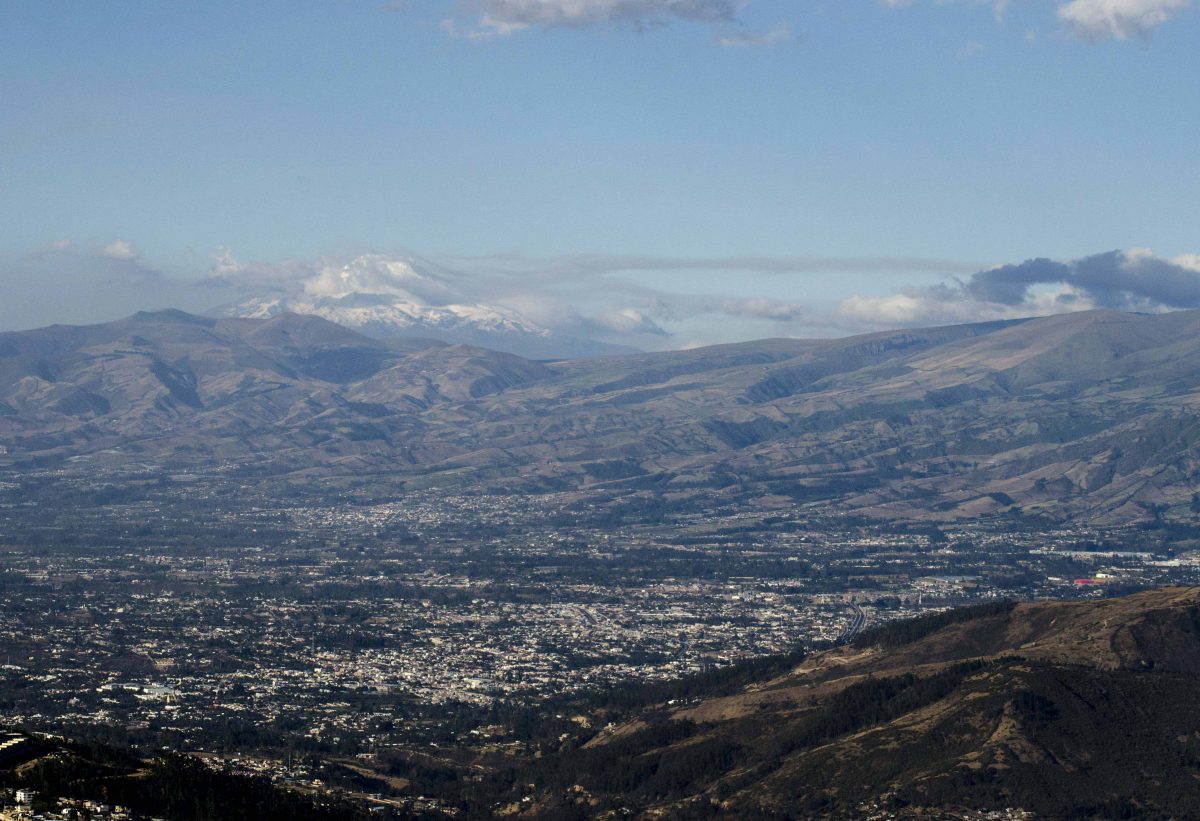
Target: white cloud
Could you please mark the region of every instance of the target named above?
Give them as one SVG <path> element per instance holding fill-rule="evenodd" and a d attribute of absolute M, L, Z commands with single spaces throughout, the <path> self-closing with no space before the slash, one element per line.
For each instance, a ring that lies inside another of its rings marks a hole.
<path fill-rule="evenodd" d="M 98 255 L 112 259 L 130 261 L 140 259 L 141 253 L 134 243 L 128 240 L 117 238 L 102 247 L 97 251 Z"/>
<path fill-rule="evenodd" d="M 751 319 L 761 319 L 776 322 L 794 322 L 809 317 L 812 312 L 805 306 L 795 302 L 764 298 L 749 298 L 743 299 L 728 298 L 712 303 L 707 312 Z"/>
<path fill-rule="evenodd" d="M 1200 254 L 1185 254 L 1173 258 L 1169 261 L 1182 268 L 1188 269 L 1200 274 Z"/>
<path fill-rule="evenodd" d="M 1002 20 L 1009 4 L 1009 0 L 969 0 L 970 4 L 973 5 L 990 2 L 993 7 L 994 13 L 998 22 Z M 904 8 L 912 6 L 916 4 L 918 0 L 875 0 L 878 4 L 888 8 Z M 956 0 L 935 0 L 936 5 L 947 5 L 956 2 Z"/>
<path fill-rule="evenodd" d="M 28 257 L 38 257 L 43 255 L 61 251 L 67 251 L 75 247 L 75 243 L 70 240 L 57 240 L 48 242 L 34 248 L 25 255 Z"/>
<path fill-rule="evenodd" d="M 607 329 L 620 334 L 642 334 L 663 335 L 667 333 L 657 322 L 642 311 L 631 307 L 626 307 L 602 312 L 596 317 L 595 322 Z"/>
<path fill-rule="evenodd" d="M 715 42 L 727 47 L 759 47 L 775 45 L 790 40 L 792 33 L 786 21 L 762 32 L 744 28 L 738 14 L 750 0 L 459 0 L 457 12 L 441 22 L 443 28 L 450 36 L 481 40 L 507 36 L 526 30 L 564 28 L 580 29 L 614 27 L 640 31 L 677 22 L 688 22 L 720 26 Z M 1074 35 L 1091 42 L 1149 37 L 1149 33 L 1191 5 L 1192 0 L 1055 0 L 1041 3 L 1046 12 L 1053 11 Z M 931 5 L 991 6 L 997 23 L 1003 22 L 1012 0 L 928 0 Z M 920 0 L 874 0 L 880 6 L 896 9 L 917 5 Z M 958 52 L 964 57 L 980 54 L 984 46 L 972 40 Z"/>
<path fill-rule="evenodd" d="M 925 321 L 933 312 L 930 299 L 904 293 L 882 296 L 853 295 L 843 301 L 839 307 L 839 313 L 848 318 L 869 324 L 905 325 Z"/>
<path fill-rule="evenodd" d="M 739 30 L 727 33 L 718 38 L 718 43 L 723 46 L 730 47 L 768 47 L 787 41 L 792 36 L 788 24 L 781 22 L 767 31 L 759 32 L 744 30 Z"/>
<path fill-rule="evenodd" d="M 1058 18 L 1068 24 L 1074 33 L 1086 40 L 1125 39 L 1148 36 L 1153 29 L 1166 22 L 1175 14 L 1191 5 L 1189 0 L 1072 0 L 1058 8 Z"/>
<path fill-rule="evenodd" d="M 212 255 L 212 265 L 202 281 L 207 285 L 220 288 L 226 287 L 245 292 L 270 292 L 291 290 L 295 284 L 315 275 L 319 269 L 319 263 L 303 260 L 286 260 L 279 262 L 242 261 L 237 259 L 229 248 L 221 246 Z"/>
<path fill-rule="evenodd" d="M 1056 4 L 1057 18 L 1067 25 L 1073 34 L 1087 41 L 1096 42 L 1113 39 L 1122 40 L 1148 37 L 1151 31 L 1191 5 L 1191 0 L 1066 0 Z M 997 21 L 1003 21 L 1010 0 L 991 0 Z M 881 5 L 891 8 L 899 8 L 914 5 L 917 0 L 876 0 Z M 955 0 L 935 0 L 940 5 L 952 4 Z M 985 2 L 988 0 L 972 0 L 972 2 Z M 1032 39 L 1027 32 L 1026 40 Z"/>
<path fill-rule="evenodd" d="M 838 317 L 857 329 L 898 328 L 989 321 L 1047 315 L 1099 308 L 1086 294 L 1071 285 L 1061 285 L 1031 289 L 1026 299 L 1015 305 L 996 303 L 974 298 L 953 288 L 912 289 L 904 292 L 881 296 L 854 295 L 842 301 L 837 310 Z"/>
<path fill-rule="evenodd" d="M 739 3 L 734 0 L 472 0 L 461 5 L 476 23 L 473 28 L 462 32 L 452 18 L 444 22 L 444 28 L 452 34 L 476 39 L 489 36 L 505 36 L 530 28 L 581 28 L 611 26 L 621 26 L 640 30 L 677 21 L 709 23 L 729 23 L 734 21 Z"/>
<path fill-rule="evenodd" d="M 379 294 L 399 297 L 419 305 L 446 304 L 461 300 L 461 294 L 456 294 L 448 285 L 429 272 L 419 271 L 414 260 L 402 257 L 391 257 L 380 254 L 364 254 L 344 264 L 328 264 L 318 267 L 317 271 L 303 283 L 303 290 L 310 296 L 340 298 L 353 294 Z"/>

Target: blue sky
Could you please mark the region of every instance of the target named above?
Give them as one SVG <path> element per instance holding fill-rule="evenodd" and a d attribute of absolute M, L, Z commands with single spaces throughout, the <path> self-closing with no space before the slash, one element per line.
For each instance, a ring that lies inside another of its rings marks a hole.
<path fill-rule="evenodd" d="M 903 292 L 920 301 L 973 271 L 1037 257 L 1069 261 L 1116 249 L 1153 248 L 1156 260 L 1189 269 L 1200 211 L 1200 11 L 1181 0 L 1014 0 L 1000 7 L 988 2 L 767 0 L 410 0 L 406 3 L 294 0 L 284 3 L 0 2 L 0 293 L 0 327 L 121 314 L 137 296 L 201 309 L 230 295 L 177 285 L 207 279 L 219 252 L 255 268 L 342 263 L 364 253 L 420 254 L 470 277 L 476 258 L 508 253 L 538 284 L 586 313 L 626 308 L 648 314 L 668 345 L 757 334 L 820 332 L 873 320 L 846 308 L 846 299 L 884 299 Z M 542 276 L 548 266 L 584 254 L 692 259 L 690 267 L 602 272 L 604 287 L 566 288 Z M 676 293 L 807 306 L 786 320 L 731 318 L 714 334 L 710 314 L 663 307 Z M 746 257 L 807 263 L 710 268 L 702 260 Z M 46 299 L 32 278 L 87 295 Z M 630 303 L 629 283 L 654 289 L 659 299 Z M 129 274 L 133 289 L 112 285 Z"/>

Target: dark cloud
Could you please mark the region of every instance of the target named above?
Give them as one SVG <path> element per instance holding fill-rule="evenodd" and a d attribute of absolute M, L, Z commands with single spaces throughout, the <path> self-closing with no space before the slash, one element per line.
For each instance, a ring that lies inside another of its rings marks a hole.
<path fill-rule="evenodd" d="M 1010 265 L 976 273 L 963 288 L 968 295 L 979 300 L 1007 305 L 1020 305 L 1026 301 L 1031 286 L 1065 284 L 1100 307 L 1123 310 L 1200 307 L 1200 271 L 1178 262 L 1160 258 L 1143 251 L 1109 251 L 1065 263 L 1044 259 L 1033 259 L 1017 265 Z"/>
<path fill-rule="evenodd" d="M 908 289 L 882 297 L 856 296 L 842 302 L 842 315 L 867 325 L 898 325 L 930 321 L 963 321 L 1033 315 L 1094 308 L 1155 312 L 1176 309 L 1200 308 L 1200 261 L 1195 257 L 1161 258 L 1145 250 L 1113 250 L 1066 262 L 1039 258 L 976 272 L 965 281 L 924 288 Z"/>
<path fill-rule="evenodd" d="M 1125 310 L 1153 309 L 1160 307 L 1179 309 L 1200 307 L 1200 270 L 1177 262 L 1156 257 L 1146 252 L 1124 252 L 1114 251 L 1081 259 L 1074 263 L 1070 283 L 1089 296 L 1101 307 Z"/>
<path fill-rule="evenodd" d="M 1070 274 L 1069 266 L 1049 259 L 1040 258 L 1013 265 L 1008 265 L 975 273 L 964 287 L 964 291 L 970 296 L 978 300 L 1006 305 L 1018 305 L 1025 301 L 1028 289 L 1031 285 L 1066 281 Z"/>

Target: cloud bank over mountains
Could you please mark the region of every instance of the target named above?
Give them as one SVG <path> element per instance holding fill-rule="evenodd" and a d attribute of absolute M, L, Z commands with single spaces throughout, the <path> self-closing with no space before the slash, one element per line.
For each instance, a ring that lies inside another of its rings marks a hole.
<path fill-rule="evenodd" d="M 378 334 L 421 332 L 455 340 L 475 328 L 474 341 L 516 351 L 539 349 L 573 355 L 611 350 L 616 346 L 657 349 L 759 336 L 834 335 L 887 328 L 991 320 L 1104 308 L 1148 313 L 1200 307 L 1200 255 L 1160 258 L 1148 249 L 1113 250 L 1066 261 L 1040 258 L 973 271 L 958 261 L 899 258 L 754 257 L 692 258 L 589 254 L 544 259 L 514 255 L 434 261 L 369 254 L 341 263 L 250 265 L 231 273 L 228 260 L 215 267 L 209 277 L 256 295 L 226 310 L 255 315 L 286 309 L 313 313 Z M 854 293 L 831 306 L 816 301 L 689 292 L 646 285 L 639 272 L 713 271 L 774 276 L 782 283 L 800 277 L 822 279 L 865 270 L 893 280 L 941 271 L 947 276 L 941 283 L 876 294 Z M 520 335 L 537 341 L 523 349 Z"/>
<path fill-rule="evenodd" d="M 1146 249 L 1114 250 L 1065 261 L 1043 258 L 986 268 L 959 261 L 902 257 L 684 257 L 596 254 L 531 257 L 519 254 L 429 259 L 411 254 L 370 253 L 316 260 L 242 261 L 226 248 L 215 253 L 207 270 L 196 276 L 168 276 L 149 262 L 134 241 L 120 238 L 94 243 L 57 242 L 38 248 L 0 269 L 0 326 L 15 330 L 54 322 L 83 323 L 115 318 L 138 310 L 176 307 L 191 311 L 262 317 L 286 311 L 319 315 L 375 336 L 421 336 L 494 348 L 537 358 L 588 356 L 634 349 L 664 349 L 773 336 L 836 336 L 871 330 L 1011 318 L 1101 308 L 1150 312 L 1200 308 L 1200 254 L 1163 258 Z M 825 298 L 786 296 L 795 293 L 826 294 Z M 866 292 L 861 284 L 875 282 L 881 287 Z M 852 277 L 859 287 L 836 284 Z"/>
<path fill-rule="evenodd" d="M 838 258 L 799 256 L 674 257 L 646 255 L 578 254 L 535 258 L 519 254 L 431 259 L 410 255 L 364 254 L 350 259 L 272 263 L 240 262 L 223 249 L 204 280 L 210 285 L 239 295 L 219 310 L 230 315 L 266 316 L 286 310 L 316 314 L 375 335 L 422 335 L 541 357 L 590 355 L 631 348 L 658 349 L 758 337 L 838 333 L 857 324 L 804 302 L 782 298 L 716 293 L 648 284 L 648 274 L 682 283 L 689 273 L 706 274 L 728 283 L 725 287 L 735 291 L 750 275 L 784 285 L 798 277 L 820 281 L 842 273 L 870 272 L 889 277 L 965 274 L 978 268 L 960 261 L 903 257 Z"/>
<path fill-rule="evenodd" d="M 239 295 L 219 310 L 230 315 L 266 316 L 283 311 L 316 314 L 375 335 L 417 335 L 481 345 L 539 357 L 590 355 L 632 348 L 653 349 L 676 346 L 677 333 L 667 328 L 709 316 L 771 324 L 799 322 L 813 314 L 810 307 L 785 300 L 679 292 L 645 285 L 637 275 L 647 272 L 751 272 L 768 276 L 809 275 L 864 269 L 911 273 L 932 270 L 961 270 L 962 262 L 900 258 L 827 259 L 816 257 L 738 257 L 702 258 L 591 254 L 538 258 L 516 254 L 431 260 L 413 255 L 364 254 L 347 260 L 287 261 L 280 263 L 240 262 L 223 249 L 204 280 L 209 286 Z"/>
<path fill-rule="evenodd" d="M 980 271 L 965 279 L 930 287 L 904 289 L 885 296 L 853 296 L 843 301 L 838 310 L 844 318 L 870 326 L 895 326 L 999 319 L 1103 308 L 1127 311 L 1156 312 L 1200 307 L 1200 255 L 1184 255 L 1171 259 L 1160 258 L 1147 249 L 1105 252 L 1065 262 L 1039 258 Z"/>
<path fill-rule="evenodd" d="M 367 253 L 344 262 L 303 263 L 294 261 L 278 266 L 259 264 L 241 265 L 226 251 L 220 254 L 206 281 L 211 285 L 235 289 L 242 297 L 217 309 L 224 315 L 264 318 L 286 312 L 317 315 L 376 337 L 419 336 L 498 349 L 534 358 L 598 355 L 620 351 L 623 347 L 603 341 L 593 326 L 590 333 L 566 333 L 559 323 L 541 324 L 526 317 L 521 311 L 494 299 L 485 299 L 476 292 L 481 283 L 459 278 L 437 266 L 414 258 Z"/>

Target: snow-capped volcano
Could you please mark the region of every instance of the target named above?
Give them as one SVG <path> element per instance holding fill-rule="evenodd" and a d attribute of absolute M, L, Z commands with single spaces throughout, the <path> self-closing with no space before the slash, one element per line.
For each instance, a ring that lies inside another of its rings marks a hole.
<path fill-rule="evenodd" d="M 342 325 L 360 330 L 371 335 L 386 336 L 401 333 L 408 335 L 416 332 L 510 334 L 529 335 L 541 338 L 550 337 L 550 332 L 505 309 L 482 305 L 449 304 L 440 306 L 421 305 L 392 295 L 352 293 L 339 297 L 317 297 L 309 296 L 252 298 L 234 307 L 233 312 L 242 317 L 266 318 L 285 312 L 317 315 Z"/>
<path fill-rule="evenodd" d="M 219 309 L 221 315 L 264 318 L 287 312 L 315 315 L 375 337 L 417 336 L 505 351 L 532 358 L 555 358 L 600 355 L 621 350 L 616 346 L 543 327 L 511 309 L 498 305 L 464 299 L 464 289 L 448 279 L 420 269 L 412 261 L 379 255 L 363 255 L 346 264 L 321 268 L 301 282 L 273 287 L 271 295 L 255 296 Z"/>

